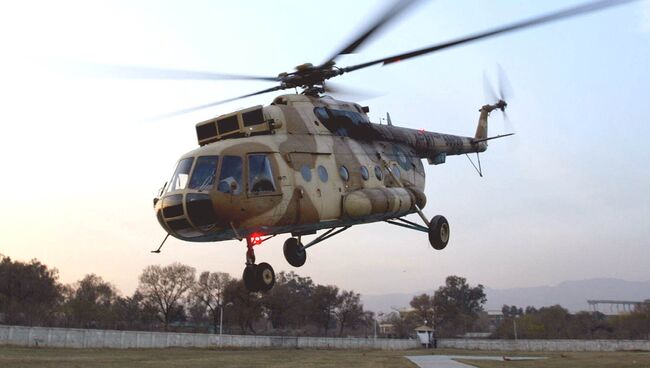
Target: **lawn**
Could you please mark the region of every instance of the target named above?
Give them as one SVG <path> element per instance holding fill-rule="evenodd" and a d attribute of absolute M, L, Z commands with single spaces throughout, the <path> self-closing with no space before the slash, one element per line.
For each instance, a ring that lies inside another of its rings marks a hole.
<path fill-rule="evenodd" d="M 184 348 L 154 349 L 74 349 L 52 348 L 32 348 L 0 346 L 0 367 L 55 367 L 59 368 L 86 367 L 150 367 L 155 368 L 182 367 L 305 367 L 309 368 L 378 367 L 400 367 L 415 368 L 414 364 L 403 357 L 406 355 L 425 355 L 432 354 L 432 350 L 416 350 L 394 351 L 364 350 L 245 349 L 206 349 Z M 541 361 L 468 361 L 464 363 L 481 368 L 517 367 L 526 368 L 544 367 L 548 368 L 561 367 L 584 368 L 615 367 L 619 368 L 634 367 L 650 367 L 650 352 L 580 353 L 509 353 L 451 350 L 436 350 L 435 354 L 460 355 L 533 356 L 543 356 L 549 358 Z"/>

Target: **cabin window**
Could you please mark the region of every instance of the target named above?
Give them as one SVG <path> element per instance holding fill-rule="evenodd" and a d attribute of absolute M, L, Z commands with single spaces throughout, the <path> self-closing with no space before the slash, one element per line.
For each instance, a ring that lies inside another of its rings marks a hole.
<path fill-rule="evenodd" d="M 224 156 L 222 160 L 221 170 L 219 178 L 218 190 L 221 192 L 236 195 L 241 194 L 242 183 L 243 161 L 241 157 L 237 156 Z"/>
<path fill-rule="evenodd" d="M 348 169 L 344 166 L 340 166 L 339 170 L 339 174 L 342 180 L 347 182 L 349 179 L 349 174 Z"/>
<path fill-rule="evenodd" d="M 192 189 L 204 190 L 211 187 L 214 183 L 215 179 L 218 161 L 218 156 L 202 156 L 197 159 L 197 161 L 189 183 L 189 188 Z"/>
<path fill-rule="evenodd" d="M 383 178 L 383 174 L 382 170 L 379 166 L 375 166 L 374 171 L 375 175 L 378 180 L 382 180 Z"/>
<path fill-rule="evenodd" d="M 217 121 L 218 130 L 220 135 L 226 134 L 235 131 L 239 131 L 239 125 L 237 117 L 237 115 L 234 115 L 218 120 Z"/>
<path fill-rule="evenodd" d="M 320 165 L 319 165 L 317 170 L 320 179 L 323 183 L 327 182 L 328 178 L 328 174 L 327 170 L 324 166 Z"/>
<path fill-rule="evenodd" d="M 301 174 L 303 178 L 306 182 L 310 182 L 312 178 L 312 175 L 310 167 L 307 165 L 303 165 L 300 170 Z"/>
<path fill-rule="evenodd" d="M 364 181 L 367 181 L 369 178 L 369 172 L 366 166 L 361 166 L 360 170 L 361 176 Z"/>
<path fill-rule="evenodd" d="M 255 110 L 246 112 L 242 114 L 243 123 L 245 127 L 246 127 L 259 124 L 265 121 L 263 116 L 262 109 L 257 109 Z"/>
<path fill-rule="evenodd" d="M 185 188 L 187 184 L 190 172 L 194 158 L 191 157 L 180 160 L 175 171 L 169 186 L 169 191 L 173 191 Z"/>
<path fill-rule="evenodd" d="M 254 193 L 275 192 L 276 190 L 271 163 L 267 155 L 263 154 L 253 154 L 248 156 L 248 169 L 249 167 L 248 184 L 249 192 Z"/>

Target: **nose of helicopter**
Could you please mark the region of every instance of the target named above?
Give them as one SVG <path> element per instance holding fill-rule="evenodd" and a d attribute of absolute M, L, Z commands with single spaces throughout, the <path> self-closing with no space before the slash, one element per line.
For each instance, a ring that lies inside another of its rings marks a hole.
<path fill-rule="evenodd" d="M 161 226 L 168 232 L 180 238 L 199 238 L 203 237 L 208 233 L 214 232 L 217 228 L 218 219 L 214 209 L 214 204 L 209 194 L 203 193 L 189 193 L 184 193 L 170 194 L 166 195 L 156 202 L 155 208 L 158 220 Z"/>

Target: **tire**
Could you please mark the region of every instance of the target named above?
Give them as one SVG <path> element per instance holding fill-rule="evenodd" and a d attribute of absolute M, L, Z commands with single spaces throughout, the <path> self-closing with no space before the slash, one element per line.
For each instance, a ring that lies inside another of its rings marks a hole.
<path fill-rule="evenodd" d="M 428 233 L 430 243 L 433 248 L 437 250 L 442 250 L 447 246 L 450 236 L 450 229 L 449 224 L 445 217 L 440 215 L 437 215 L 430 221 Z"/>
<path fill-rule="evenodd" d="M 254 264 L 250 265 L 247 265 L 244 270 L 242 278 L 247 289 L 251 292 L 256 292 L 260 291 L 261 287 L 258 281 L 257 272 L 258 266 Z"/>
<path fill-rule="evenodd" d="M 275 274 L 273 269 L 270 264 L 264 262 L 257 265 L 256 276 L 258 286 L 260 291 L 265 292 L 269 291 L 275 284 Z"/>
<path fill-rule="evenodd" d="M 283 251 L 285 258 L 289 264 L 295 267 L 301 267 L 306 261 L 306 251 L 302 248 L 302 244 L 299 243 L 297 238 L 290 238 L 285 241 L 283 248 Z"/>

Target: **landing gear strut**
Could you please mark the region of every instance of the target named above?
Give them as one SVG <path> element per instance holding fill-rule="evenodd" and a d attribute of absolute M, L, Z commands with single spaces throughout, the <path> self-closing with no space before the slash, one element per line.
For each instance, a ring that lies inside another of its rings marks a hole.
<path fill-rule="evenodd" d="M 246 267 L 245 267 L 242 278 L 247 289 L 251 292 L 256 292 L 260 291 L 265 292 L 269 291 L 275 284 L 275 274 L 273 268 L 269 264 L 264 262 L 259 264 L 260 265 L 255 264 L 255 256 L 253 247 L 270 238 L 270 237 L 263 240 L 258 237 L 255 239 L 247 237 Z"/>
<path fill-rule="evenodd" d="M 434 216 L 430 222 L 416 203 L 415 208 L 416 212 L 427 226 L 426 227 L 415 223 L 402 218 L 397 218 L 389 220 L 384 220 L 388 223 L 428 233 L 430 245 L 437 250 L 442 250 L 447 246 L 450 235 L 450 231 L 449 224 L 445 217 L 440 215 Z M 390 166 L 386 160 L 383 160 L 384 167 L 400 187 L 404 188 L 404 186 L 399 178 L 393 172 Z"/>

